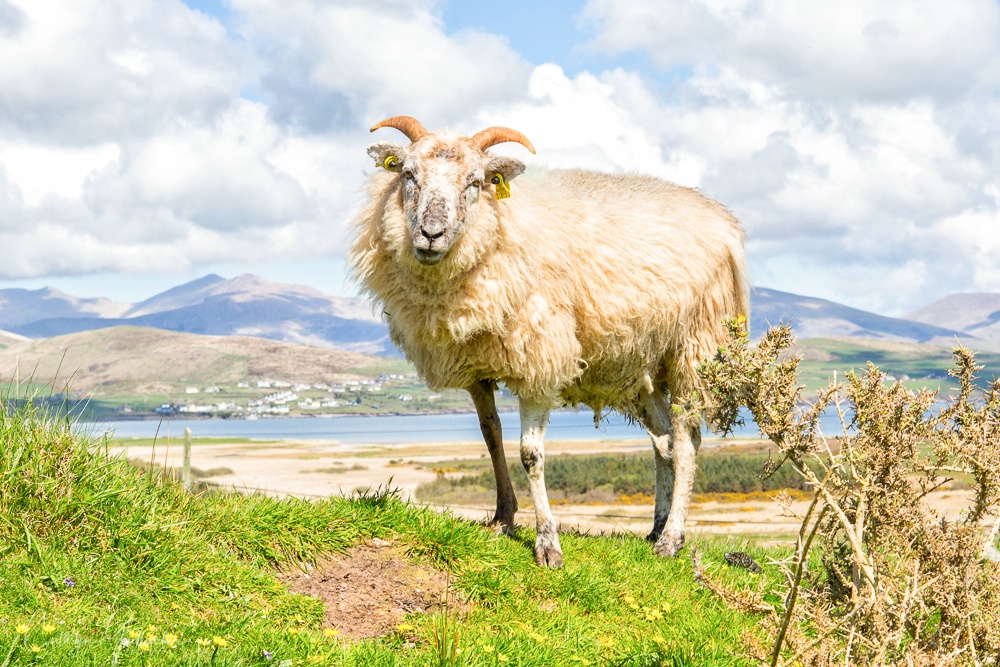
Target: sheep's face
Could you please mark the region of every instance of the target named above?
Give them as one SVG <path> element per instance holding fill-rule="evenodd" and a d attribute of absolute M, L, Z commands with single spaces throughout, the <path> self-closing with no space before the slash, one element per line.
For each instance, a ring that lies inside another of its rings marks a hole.
<path fill-rule="evenodd" d="M 405 148 L 394 144 L 381 143 L 371 146 L 368 152 L 376 160 L 376 164 L 399 174 L 404 208 L 414 258 L 421 264 L 431 266 L 440 263 L 459 240 L 468 227 L 475 224 L 481 198 L 494 198 L 497 186 L 523 173 L 524 165 L 515 159 L 493 155 L 478 148 L 466 138 L 435 133 L 422 138 Z"/>

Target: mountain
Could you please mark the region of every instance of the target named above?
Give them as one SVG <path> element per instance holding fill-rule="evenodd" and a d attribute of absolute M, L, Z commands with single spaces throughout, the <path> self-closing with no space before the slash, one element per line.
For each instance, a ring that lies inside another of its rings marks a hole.
<path fill-rule="evenodd" d="M 756 337 L 763 333 L 768 327 L 783 322 L 790 322 L 798 339 L 837 337 L 853 337 L 892 341 L 925 343 L 949 346 L 954 344 L 956 338 L 970 339 L 970 333 L 946 325 L 947 320 L 942 320 L 942 325 L 883 316 L 822 299 L 797 295 L 766 288 L 753 288 L 751 295 L 751 334 Z"/>
<path fill-rule="evenodd" d="M 939 300 L 907 316 L 908 319 L 929 324 L 939 325 L 947 323 L 979 338 L 991 340 L 1000 340 L 1000 293 L 957 293 Z"/>
<path fill-rule="evenodd" d="M 36 321 L 53 318 L 113 318 L 123 316 L 131 306 L 101 298 L 76 298 L 52 288 L 29 290 L 17 288 L 0 289 L 0 329 L 15 331 L 17 327 Z"/>
<path fill-rule="evenodd" d="M 194 335 L 156 329 L 122 326 L 43 339 L 18 341 L 0 352 L 0 369 L 6 379 L 17 371 L 21 378 L 30 376 L 59 390 L 68 384 L 75 391 L 88 391 L 98 387 L 128 388 L 143 394 L 162 392 L 181 382 L 217 385 L 234 385 L 238 382 L 268 379 L 310 383 L 335 383 L 360 377 L 355 368 L 373 369 L 387 363 L 385 359 L 337 350 L 327 350 L 249 337 L 229 337 Z"/>
<path fill-rule="evenodd" d="M 171 289 L 136 304 L 123 304 L 103 299 L 78 299 L 53 289 L 34 290 L 12 289 L 0 290 L 0 330 L 31 338 L 44 338 L 125 325 L 218 336 L 246 336 L 378 355 L 401 356 L 388 339 L 387 326 L 364 299 L 331 296 L 307 286 L 280 284 L 248 273 L 229 280 L 213 273 Z M 751 294 L 751 335 L 758 337 L 772 324 L 790 321 L 798 339 L 845 337 L 951 346 L 959 339 L 975 350 L 1000 349 L 1000 294 L 952 295 L 903 319 L 882 316 L 830 301 L 757 287 Z"/>
<path fill-rule="evenodd" d="M 276 283 L 253 275 L 246 274 L 230 280 L 213 274 L 171 289 L 137 304 L 118 309 L 112 316 L 95 315 L 81 309 L 65 309 L 63 314 L 32 319 L 22 316 L 9 316 L 7 308 L 0 307 L 0 326 L 30 338 L 44 338 L 97 329 L 126 325 L 164 329 L 172 331 L 213 335 L 242 335 L 320 347 L 383 355 L 398 355 L 388 339 L 387 327 L 363 299 L 330 296 L 308 287 Z"/>

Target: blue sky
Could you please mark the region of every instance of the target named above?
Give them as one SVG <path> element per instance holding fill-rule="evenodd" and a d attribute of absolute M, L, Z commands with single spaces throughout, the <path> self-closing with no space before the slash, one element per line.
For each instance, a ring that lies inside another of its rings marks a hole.
<path fill-rule="evenodd" d="M 643 172 L 698 188 L 730 207 L 745 224 L 754 283 L 900 316 L 953 292 L 1000 292 L 1000 27 L 1000 4 L 995 0 L 898 0 L 803 3 L 792 0 L 662 0 L 475 3 L 439 0 L 0 0 L 0 62 L 16 64 L 0 73 L 0 288 L 53 286 L 76 296 L 103 296 L 130 303 L 211 272 L 230 277 L 246 272 L 349 296 L 355 290 L 343 271 L 349 221 L 371 166 L 365 151 L 371 123 L 394 114 L 414 115 L 430 128 L 446 126 L 472 133 L 489 125 L 508 125 L 526 133 L 538 149 L 528 166 Z"/>

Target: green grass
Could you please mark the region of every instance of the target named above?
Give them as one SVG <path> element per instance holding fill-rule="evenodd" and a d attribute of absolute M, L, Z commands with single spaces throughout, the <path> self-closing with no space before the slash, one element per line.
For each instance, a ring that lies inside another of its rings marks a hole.
<path fill-rule="evenodd" d="M 51 419 L 30 405 L 14 410 L 0 409 L 0 665 L 408 665 L 438 664 L 433 633 L 446 619 L 441 614 L 410 617 L 414 630 L 355 643 L 322 634 L 323 609 L 316 599 L 290 593 L 273 573 L 377 537 L 405 545 L 411 558 L 451 571 L 454 585 L 469 602 L 468 611 L 446 617 L 458 633 L 458 665 L 742 665 L 740 635 L 754 630 L 756 619 L 730 610 L 694 581 L 688 557 L 666 560 L 653 556 L 648 544 L 636 536 L 562 535 L 566 567 L 557 571 L 540 570 L 532 562 L 533 531 L 523 530 L 514 538 L 497 536 L 480 525 L 400 502 L 391 492 L 316 501 L 222 494 L 190 496 L 162 476 L 106 455 L 108 443 L 75 436 L 68 420 Z M 762 578 L 722 566 L 722 552 L 735 546 L 724 541 L 698 540 L 699 553 L 718 579 L 738 587 L 755 588 L 780 576 L 769 567 Z M 756 547 L 743 547 L 763 564 L 776 554 Z"/>

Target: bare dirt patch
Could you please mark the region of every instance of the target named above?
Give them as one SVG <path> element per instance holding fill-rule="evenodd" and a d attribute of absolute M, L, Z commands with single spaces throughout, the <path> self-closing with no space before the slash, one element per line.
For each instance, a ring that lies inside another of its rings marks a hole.
<path fill-rule="evenodd" d="M 318 598 L 324 603 L 326 626 L 337 629 L 341 636 L 353 639 L 376 637 L 394 632 L 408 614 L 421 614 L 445 611 L 445 595 L 448 585 L 448 577 L 445 573 L 428 565 L 416 563 L 406 557 L 400 548 L 385 540 L 375 539 L 365 544 L 355 546 L 344 555 L 328 557 L 309 573 L 296 572 L 277 575 L 292 591 Z M 455 592 L 450 591 L 447 602 L 450 613 L 463 610 L 465 606 Z"/>

